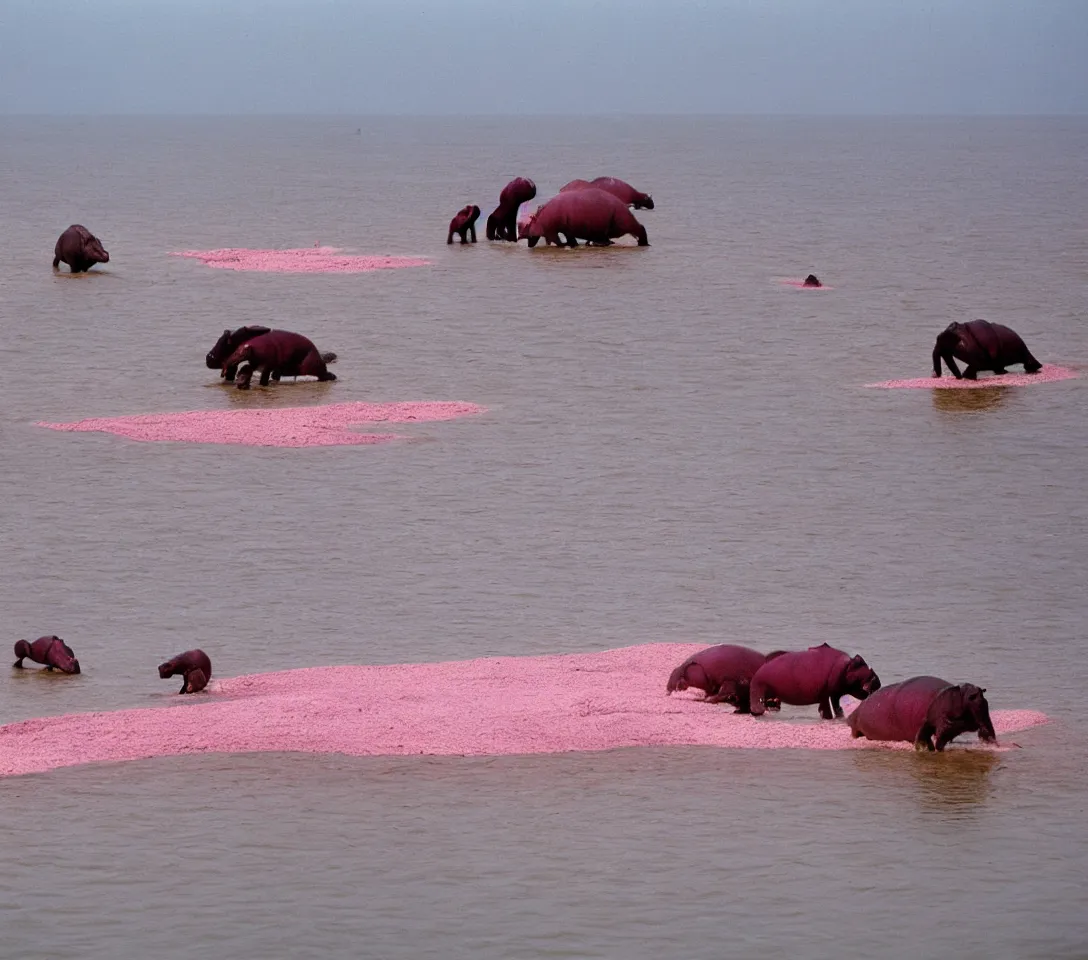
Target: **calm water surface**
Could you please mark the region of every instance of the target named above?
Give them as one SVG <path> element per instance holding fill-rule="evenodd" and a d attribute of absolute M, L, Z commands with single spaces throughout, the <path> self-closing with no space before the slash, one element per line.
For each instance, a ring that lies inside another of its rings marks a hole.
<path fill-rule="evenodd" d="M 1038 707 L 1056 722 L 1013 737 L 1022 749 L 996 754 L 744 752 L 684 749 L 502 759 L 207 756 L 77 768 L 0 781 L 0 958 L 373 957 L 377 958 L 1084 957 L 1088 950 L 1086 698 L 1088 381 L 963 393 L 863 390 L 864 382 L 926 374 L 934 335 L 950 321 L 983 317 L 1014 326 L 1042 361 L 1088 365 L 1088 120 L 261 120 L 0 118 L 0 217 L 6 246 L 0 293 L 4 538 L 0 574 L 5 643 L 55 632 L 74 645 L 85 670 L 77 679 L 11 670 L 0 684 L 0 720 L 171 703 L 176 683 L 159 682 L 153 666 L 183 648 L 208 649 L 218 676 L 309 666 L 599 650 L 646 641 L 741 642 L 768 649 L 828 642 L 865 655 L 886 682 L 927 672 L 984 684 L 993 708 Z M 484 417 L 408 427 L 416 443 L 309 450 L 140 444 L 105 435 L 51 433 L 33 422 L 159 411 L 431 398 L 484 404 Z M 443 243 L 449 216 L 470 201 L 489 211 L 510 176 L 532 176 L 545 199 L 571 178 L 615 173 L 654 195 L 657 210 L 641 212 L 652 247 L 570 251 Z M 297 329 L 340 356 L 337 382 L 241 392 L 222 389 L 202 358 L 221 330 L 250 321 Z M 171 250 L 311 245 L 431 258 L 431 267 L 343 277 L 213 271 Z M 48 269 L 56 236 L 77 221 L 102 237 L 113 262 L 75 279 Z M 775 282 L 813 271 L 835 289 L 811 294 Z"/>

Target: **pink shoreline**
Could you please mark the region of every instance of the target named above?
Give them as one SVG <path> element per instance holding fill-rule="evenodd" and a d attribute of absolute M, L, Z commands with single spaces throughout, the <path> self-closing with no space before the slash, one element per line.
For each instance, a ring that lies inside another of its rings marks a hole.
<path fill-rule="evenodd" d="M 309 668 L 215 680 L 206 692 L 162 708 L 147 708 L 30 719 L 0 727 L 0 776 L 18 775 L 89 763 L 123 761 L 197 753 L 301 752 L 372 756 L 412 755 L 487 756 L 610 750 L 622 747 L 692 745 L 756 749 L 910 749 L 909 744 L 881 745 L 852 740 L 846 723 L 818 721 L 814 708 L 787 708 L 783 713 L 802 722 L 732 715 L 731 708 L 701 704 L 691 691 L 666 697 L 664 688 L 669 672 L 702 644 L 648 644 L 591 654 L 494 658 L 438 663 Z M 1045 714 L 1028 710 L 996 710 L 991 715 L 999 736 L 1048 722 Z M 153 669 L 147 681 L 148 689 L 161 687 Z"/>
<path fill-rule="evenodd" d="M 1078 378 L 1079 374 L 1075 369 L 1046 363 L 1036 374 L 1014 373 L 998 376 L 984 374 L 977 381 L 959 380 L 948 374 L 938 378 L 932 376 L 912 379 L 894 380 L 864 384 L 868 388 L 899 389 L 975 389 L 993 387 L 1029 386 Z"/>
<path fill-rule="evenodd" d="M 93 418 L 67 423 L 37 422 L 38 426 L 65 432 L 104 432 L 139 441 L 204 443 L 286 447 L 302 447 L 374 444 L 403 438 L 396 434 L 361 434 L 346 429 L 352 425 L 366 423 L 402 423 L 449 420 L 485 412 L 485 408 L 470 403 L 430 401 L 375 404 L 354 402 L 308 407 L 241 409 L 137 415 L 112 418 Z"/>
<path fill-rule="evenodd" d="M 345 255 L 336 247 L 316 247 L 310 248 L 275 250 L 264 250 L 240 248 L 228 248 L 204 251 L 176 251 L 173 256 L 198 259 L 207 266 L 217 269 L 227 269 L 241 271 L 306 273 L 359 273 L 430 265 L 430 261 L 421 258 L 371 255 Z"/>

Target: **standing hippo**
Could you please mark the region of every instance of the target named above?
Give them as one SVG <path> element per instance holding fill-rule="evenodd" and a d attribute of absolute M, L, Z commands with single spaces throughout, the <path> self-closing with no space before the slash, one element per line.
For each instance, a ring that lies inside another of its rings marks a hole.
<path fill-rule="evenodd" d="M 579 179 L 572 181 L 560 188 L 560 193 L 591 188 L 601 189 L 615 196 L 627 206 L 632 206 L 636 209 L 654 209 L 654 202 L 651 196 L 636 190 L 633 186 L 622 180 L 612 177 L 597 177 L 592 182 Z"/>
<path fill-rule="evenodd" d="M 820 715 L 824 720 L 843 716 L 839 698 L 847 694 L 863 700 L 880 688 L 879 678 L 860 655 L 853 657 L 825 643 L 804 651 L 785 653 L 767 661 L 755 672 L 750 684 L 750 708 L 753 716 L 764 714 L 767 698 L 774 697 L 785 703 L 800 705 L 818 703 Z"/>
<path fill-rule="evenodd" d="M 69 265 L 71 273 L 85 272 L 97 263 L 108 263 L 111 258 L 100 242 L 87 228 L 78 224 L 72 224 L 60 235 L 55 246 L 55 254 L 52 265 L 57 270 L 61 261 Z"/>
<path fill-rule="evenodd" d="M 945 745 L 961 733 L 977 731 L 982 741 L 997 742 L 983 689 L 969 683 L 956 685 L 935 676 L 919 676 L 883 688 L 862 703 L 853 711 L 848 720 L 854 738 L 864 737 L 875 741 L 905 741 L 913 743 L 916 749 L 943 751 Z M 932 738 L 935 733 L 937 738 L 935 746 Z"/>
<path fill-rule="evenodd" d="M 646 231 L 623 202 L 608 192 L 595 188 L 588 188 L 559 194 L 541 207 L 519 230 L 519 238 L 527 238 L 529 247 L 534 247 L 542 236 L 547 243 L 562 246 L 561 233 L 569 246 L 576 247 L 579 238 L 591 243 L 606 244 L 612 239 L 628 234 L 635 236 L 639 246 L 649 246 Z"/>
<path fill-rule="evenodd" d="M 461 209 L 450 222 L 447 241 L 447 245 L 453 243 L 453 234 L 457 233 L 460 237 L 460 242 L 465 245 L 467 234 L 471 236 L 471 242 L 476 244 L 477 240 L 475 225 L 481 213 L 479 206 L 469 204 Z"/>
<path fill-rule="evenodd" d="M 517 216 L 520 205 L 535 198 L 537 191 L 535 183 L 530 179 L 518 177 L 510 181 L 500 193 L 499 204 L 486 220 L 486 236 L 488 240 L 517 241 Z"/>
<path fill-rule="evenodd" d="M 1007 365 L 1022 363 L 1027 374 L 1035 374 L 1043 366 L 1030 352 L 1018 334 L 1006 326 L 979 319 L 965 323 L 953 322 L 937 337 L 932 355 L 934 377 L 940 377 L 942 358 L 955 378 L 976 380 L 978 370 L 990 370 L 996 375 L 1005 375 Z M 966 364 L 962 376 L 953 358 L 959 359 Z"/>
<path fill-rule="evenodd" d="M 212 672 L 210 658 L 199 648 L 182 653 L 158 666 L 159 677 L 163 679 L 178 675 L 183 676 L 183 683 L 179 694 L 196 693 L 204 689 L 211 678 Z"/>
<path fill-rule="evenodd" d="M 749 686 L 752 676 L 769 659 L 782 655 L 782 651 L 775 651 L 766 656 L 753 649 L 736 645 L 720 644 L 701 651 L 691 656 L 671 673 L 666 688 L 667 694 L 692 687 L 704 690 L 706 702 L 713 703 L 725 702 L 734 705 L 738 714 L 750 713 Z"/>
<path fill-rule="evenodd" d="M 335 353 L 319 353 L 310 339 L 296 333 L 257 326 L 248 326 L 234 331 L 226 330 L 206 356 L 206 365 L 211 368 L 221 367 L 221 375 L 229 382 L 238 377 L 238 389 L 248 389 L 253 372 L 258 368 L 262 369 L 261 385 L 267 385 L 270 378 L 278 381 L 283 376 L 315 376 L 321 381 L 336 380 L 335 375 L 328 372 L 326 365 L 338 359 Z M 238 367 L 247 360 L 251 365 L 238 374 Z"/>
<path fill-rule="evenodd" d="M 22 639 L 14 644 L 14 651 L 17 658 L 13 667 L 23 668 L 23 658 L 45 665 L 46 670 L 57 669 L 66 674 L 81 674 L 80 665 L 73 652 L 63 640 L 56 636 L 43 636 L 32 642 Z"/>

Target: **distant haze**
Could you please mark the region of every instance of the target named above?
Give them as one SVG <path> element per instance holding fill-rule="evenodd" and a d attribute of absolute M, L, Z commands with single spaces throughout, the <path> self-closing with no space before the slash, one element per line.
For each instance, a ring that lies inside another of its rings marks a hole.
<path fill-rule="evenodd" d="M 629 113 L 854 114 L 1063 114 L 1088 112 L 1088 0 L 627 0 L 66 0 L 0 0 L 0 113 L 381 114 L 614 114 Z"/>

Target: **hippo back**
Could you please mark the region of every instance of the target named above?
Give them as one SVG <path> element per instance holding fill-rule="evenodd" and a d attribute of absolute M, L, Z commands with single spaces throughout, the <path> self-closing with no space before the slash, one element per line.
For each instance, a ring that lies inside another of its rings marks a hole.
<path fill-rule="evenodd" d="M 914 742 L 925 721 L 930 705 L 941 691 L 951 686 L 949 681 L 933 676 L 919 676 L 881 688 L 866 699 L 851 713 L 848 722 L 855 737 L 863 736 L 871 740 Z"/>

